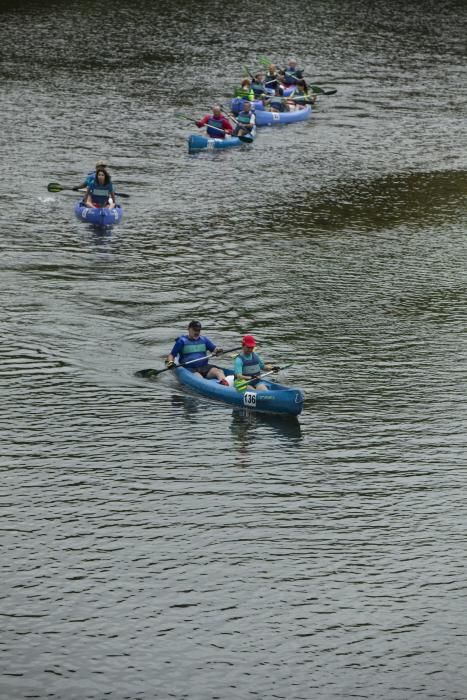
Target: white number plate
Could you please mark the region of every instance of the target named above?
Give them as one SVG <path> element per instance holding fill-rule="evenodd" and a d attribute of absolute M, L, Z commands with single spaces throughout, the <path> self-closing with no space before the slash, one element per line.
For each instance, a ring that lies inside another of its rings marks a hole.
<path fill-rule="evenodd" d="M 247 391 L 244 394 L 243 399 L 244 405 L 248 407 L 255 407 L 256 405 L 256 393 Z"/>

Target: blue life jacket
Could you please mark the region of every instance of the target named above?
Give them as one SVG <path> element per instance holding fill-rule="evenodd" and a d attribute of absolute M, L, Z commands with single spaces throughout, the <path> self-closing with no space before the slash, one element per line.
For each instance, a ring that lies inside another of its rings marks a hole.
<path fill-rule="evenodd" d="M 303 72 L 300 68 L 292 69 L 288 66 L 284 71 L 284 84 L 289 86 L 296 84 L 296 81 L 303 78 Z"/>
<path fill-rule="evenodd" d="M 92 201 L 96 204 L 100 206 L 105 206 L 108 202 L 110 193 L 113 192 L 113 187 L 111 182 L 105 185 L 99 185 L 95 179 L 89 188 L 91 196 Z"/>
<path fill-rule="evenodd" d="M 180 364 L 185 364 L 190 361 L 190 369 L 191 368 L 196 368 L 207 364 L 208 360 L 206 356 L 207 347 L 204 335 L 192 340 L 186 335 L 180 337 L 179 340 L 183 341 L 184 345 L 180 353 Z M 193 360 L 197 360 L 199 358 L 200 362 L 191 362 Z"/>
<path fill-rule="evenodd" d="M 242 363 L 242 370 L 241 374 L 248 376 L 252 376 L 261 372 L 260 358 L 257 354 L 253 352 L 249 358 L 244 357 L 241 353 L 238 357 Z"/>
<path fill-rule="evenodd" d="M 92 171 L 88 173 L 85 179 L 85 183 L 86 187 L 92 187 L 93 183 L 94 185 L 95 177 L 95 171 Z"/>
<path fill-rule="evenodd" d="M 212 115 L 207 122 L 207 133 L 210 137 L 223 139 L 225 136 L 225 131 L 223 127 L 223 120 L 219 119 L 215 119 Z M 212 126 L 218 128 L 209 128 Z"/>

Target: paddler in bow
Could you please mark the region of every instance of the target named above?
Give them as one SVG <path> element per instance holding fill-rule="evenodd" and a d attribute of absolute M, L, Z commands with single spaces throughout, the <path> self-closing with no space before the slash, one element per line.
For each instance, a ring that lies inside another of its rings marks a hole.
<path fill-rule="evenodd" d="M 251 109 L 251 105 L 250 101 L 246 100 L 243 103 L 241 111 L 237 115 L 235 120 L 236 122 L 236 126 L 233 134 L 240 137 L 252 135 L 251 133 L 256 123 L 256 118 L 254 113 Z"/>
<path fill-rule="evenodd" d="M 259 354 L 255 353 L 255 349 L 257 344 L 253 335 L 248 334 L 243 336 L 242 341 L 242 350 L 236 357 L 234 363 L 234 387 L 239 391 L 243 392 L 247 390 L 259 391 L 266 390 L 269 388 L 264 383 L 260 381 L 259 375 L 263 369 L 270 371 L 279 369 L 269 364 L 265 364 Z"/>
<path fill-rule="evenodd" d="M 87 191 L 83 201 L 86 206 L 94 208 L 99 208 L 106 207 L 110 209 L 115 208 L 116 204 L 112 181 L 107 171 L 102 168 L 98 168 L 96 171 L 95 178 L 87 188 Z"/>

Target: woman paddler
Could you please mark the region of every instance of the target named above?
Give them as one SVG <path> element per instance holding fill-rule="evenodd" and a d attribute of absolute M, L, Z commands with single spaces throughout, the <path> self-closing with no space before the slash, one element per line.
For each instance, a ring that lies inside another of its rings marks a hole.
<path fill-rule="evenodd" d="M 86 206 L 94 208 L 100 208 L 105 207 L 111 209 L 115 208 L 116 204 L 111 178 L 107 171 L 102 168 L 98 168 L 96 171 L 95 179 L 89 184 L 83 201 Z"/>

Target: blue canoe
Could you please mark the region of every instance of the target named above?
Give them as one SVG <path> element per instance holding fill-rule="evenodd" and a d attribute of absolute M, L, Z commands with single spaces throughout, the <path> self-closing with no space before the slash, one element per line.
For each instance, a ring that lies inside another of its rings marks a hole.
<path fill-rule="evenodd" d="M 106 208 L 97 208 L 84 206 L 84 202 L 80 201 L 75 204 L 74 210 L 76 217 L 80 220 L 99 227 L 108 227 L 117 224 L 121 221 L 123 214 L 123 208 L 119 205 L 112 209 Z"/>
<path fill-rule="evenodd" d="M 290 388 L 265 379 L 260 380 L 269 388 L 268 390 L 239 392 L 234 387 L 221 385 L 216 379 L 206 379 L 195 373 L 183 367 L 178 366 L 175 370 L 177 377 L 181 384 L 206 397 L 224 402 L 231 405 L 247 408 L 255 411 L 296 416 L 300 414 L 303 409 L 304 395 L 300 389 Z M 230 370 L 223 368 L 225 375 L 228 376 L 234 373 Z"/>
<path fill-rule="evenodd" d="M 307 120 L 311 115 L 312 110 L 311 105 L 307 105 L 302 108 L 287 112 L 278 112 L 266 111 L 263 104 L 255 101 L 254 106 L 255 104 L 256 126 L 270 126 L 278 124 L 287 124 Z M 234 114 L 238 114 L 241 108 L 242 99 L 234 98 L 231 103 L 231 109 Z"/>
<path fill-rule="evenodd" d="M 249 141 L 242 140 L 237 137 L 227 137 L 223 139 L 209 137 L 197 134 L 193 134 L 188 137 L 188 149 L 190 153 L 194 153 L 205 150 L 218 149 L 227 149 L 244 145 L 248 145 Z M 251 144 L 253 142 L 256 134 L 256 128 L 252 132 L 252 138 L 250 142 Z"/>
<path fill-rule="evenodd" d="M 282 124 L 288 124 L 303 121 L 309 119 L 312 112 L 311 105 L 307 105 L 304 107 L 293 111 L 287 112 L 257 111 L 255 112 L 256 116 L 256 122 L 257 126 L 270 126 Z"/>

